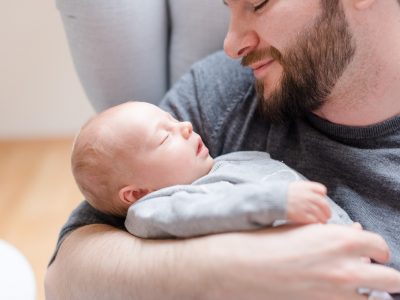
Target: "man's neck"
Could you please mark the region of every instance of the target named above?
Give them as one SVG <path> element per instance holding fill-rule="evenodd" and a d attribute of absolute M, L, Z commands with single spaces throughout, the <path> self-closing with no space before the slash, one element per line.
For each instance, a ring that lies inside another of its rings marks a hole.
<path fill-rule="evenodd" d="M 321 108 L 313 112 L 317 115 L 333 123 L 350 126 L 366 126 L 376 124 L 382 122 L 400 114 L 400 96 L 397 94 L 391 94 L 387 92 L 365 96 L 362 98 L 342 97 L 337 101 L 333 99 L 329 101 Z"/>
<path fill-rule="evenodd" d="M 334 123 L 351 126 L 366 126 L 379 123 L 400 114 L 400 56 L 397 60 L 392 57 L 389 62 L 387 57 L 377 57 L 368 61 L 375 60 L 374 64 L 368 63 L 364 61 L 352 63 L 335 87 L 325 104 L 314 112 L 318 116 Z"/>
<path fill-rule="evenodd" d="M 353 12 L 354 19 L 351 25 L 356 45 L 356 53 L 351 62 L 335 86 L 331 94 L 324 105 L 313 113 L 333 123 L 351 126 L 366 126 L 379 123 L 400 114 L 400 26 L 399 7 L 397 3 L 393 2 L 375 1 L 373 9 Z M 384 16 L 386 21 L 381 23 Z"/>

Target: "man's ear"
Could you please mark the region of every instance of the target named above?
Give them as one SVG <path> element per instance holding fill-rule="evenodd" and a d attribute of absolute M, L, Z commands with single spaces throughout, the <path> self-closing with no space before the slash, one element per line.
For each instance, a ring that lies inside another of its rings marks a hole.
<path fill-rule="evenodd" d="M 363 10 L 368 8 L 377 0 L 354 0 L 354 7 L 359 10 Z"/>
<path fill-rule="evenodd" d="M 130 186 L 126 186 L 120 189 L 119 193 L 119 197 L 120 199 L 124 204 L 131 205 L 138 200 L 146 195 L 151 192 L 150 190 L 137 188 L 135 186 L 131 185 Z"/>

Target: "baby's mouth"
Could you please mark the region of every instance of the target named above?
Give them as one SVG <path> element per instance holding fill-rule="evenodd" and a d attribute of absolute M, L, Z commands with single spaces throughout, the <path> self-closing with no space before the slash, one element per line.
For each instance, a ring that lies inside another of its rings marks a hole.
<path fill-rule="evenodd" d="M 197 149 L 196 155 L 199 155 L 203 148 L 203 143 L 200 137 L 199 140 L 199 141 Z"/>

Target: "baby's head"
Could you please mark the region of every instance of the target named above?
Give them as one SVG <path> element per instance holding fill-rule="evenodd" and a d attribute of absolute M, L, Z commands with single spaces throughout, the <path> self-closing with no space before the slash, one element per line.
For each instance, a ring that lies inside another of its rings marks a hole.
<path fill-rule="evenodd" d="M 83 126 L 75 140 L 71 159 L 73 175 L 81 191 L 91 205 L 103 212 L 116 215 L 125 215 L 128 207 L 136 201 L 150 192 L 176 184 L 189 184 L 208 173 L 213 165 L 213 161 L 199 135 L 193 132 L 191 123 L 177 121 L 169 114 L 152 104 L 141 102 L 127 102 L 104 111 L 90 120 Z"/>

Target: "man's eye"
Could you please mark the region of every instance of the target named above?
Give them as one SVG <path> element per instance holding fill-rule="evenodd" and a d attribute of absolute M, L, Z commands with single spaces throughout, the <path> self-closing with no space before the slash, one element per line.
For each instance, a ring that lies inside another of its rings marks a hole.
<path fill-rule="evenodd" d="M 254 6 L 254 12 L 256 12 L 260 10 L 261 9 L 266 6 L 266 5 L 269 1 L 270 0 L 265 0 L 260 3 Z"/>

